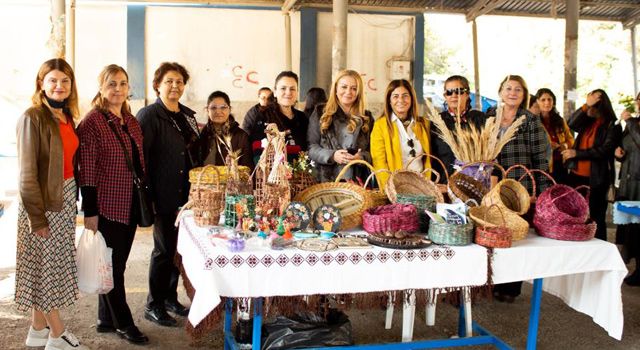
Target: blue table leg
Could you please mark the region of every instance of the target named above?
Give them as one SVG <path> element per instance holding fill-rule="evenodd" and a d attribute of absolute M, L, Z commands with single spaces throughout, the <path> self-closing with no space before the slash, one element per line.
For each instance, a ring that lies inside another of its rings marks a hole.
<path fill-rule="evenodd" d="M 535 350 L 537 341 L 537 334 L 540 314 L 540 310 L 542 291 L 542 286 L 543 280 L 540 278 L 534 280 L 532 297 L 531 300 L 531 307 L 527 340 L 526 350 Z"/>
<path fill-rule="evenodd" d="M 252 350 L 261 350 L 261 337 L 262 315 L 262 308 L 263 298 L 259 297 L 253 299 L 254 309 L 253 329 L 252 342 Z"/>
<path fill-rule="evenodd" d="M 228 336 L 232 336 L 232 332 L 231 328 L 232 322 L 233 302 L 232 298 L 227 298 L 225 305 L 225 310 L 224 333 L 224 350 L 228 350 L 232 348 L 228 340 Z"/>

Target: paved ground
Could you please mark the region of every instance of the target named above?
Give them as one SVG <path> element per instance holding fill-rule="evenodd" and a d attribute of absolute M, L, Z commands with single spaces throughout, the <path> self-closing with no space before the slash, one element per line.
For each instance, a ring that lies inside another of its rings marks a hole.
<path fill-rule="evenodd" d="M 557 298 L 544 293 L 540 321 L 538 349 L 640 349 L 640 292 L 640 288 L 622 287 L 625 319 L 623 341 L 617 341 L 610 337 L 587 316 L 571 309 Z M 147 290 L 148 261 L 152 245 L 152 238 L 149 229 L 138 232 L 126 274 L 128 298 L 135 320 L 139 327 L 151 340 L 148 349 L 222 349 L 221 329 L 196 343 L 192 343 L 182 327 L 166 328 L 154 325 L 143 318 L 143 311 Z M 0 220 L 0 300 L 0 349 L 25 349 L 24 341 L 29 322 L 27 315 L 18 312 L 13 305 L 12 296 L 15 253 L 15 221 L 11 222 L 13 215 L 10 208 Z M 484 301 L 473 306 L 473 319 L 520 350 L 525 347 L 531 286 L 525 283 L 524 294 L 512 304 Z M 74 307 L 62 311 L 67 325 L 84 343 L 93 349 L 142 349 L 138 346 L 129 345 L 113 334 L 97 335 L 94 329 L 97 311 L 97 298 L 93 296 L 82 297 Z M 401 334 L 401 312 L 397 310 L 394 316 L 393 329 L 384 330 L 384 309 L 366 311 L 352 310 L 349 314 L 354 330 L 354 336 L 357 343 L 383 342 L 398 342 Z M 414 334 L 414 339 L 424 339 L 449 337 L 457 332 L 457 310 L 448 304 L 438 304 L 436 327 L 427 327 L 424 323 L 424 310 L 417 310 Z M 184 290 L 179 290 L 181 299 L 186 302 Z M 492 347 L 475 347 L 479 349 Z"/>

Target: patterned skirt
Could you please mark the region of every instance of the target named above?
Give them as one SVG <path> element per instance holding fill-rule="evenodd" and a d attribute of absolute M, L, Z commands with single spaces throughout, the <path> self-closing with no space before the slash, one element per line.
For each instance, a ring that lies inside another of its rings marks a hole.
<path fill-rule="evenodd" d="M 49 224 L 50 238 L 43 238 L 31 232 L 29 219 L 22 203 L 19 204 L 17 247 L 15 300 L 19 311 L 28 311 L 32 308 L 47 313 L 54 309 L 64 308 L 73 305 L 78 298 L 76 255 L 75 245 L 76 207 L 76 181 L 72 178 L 64 181 L 63 196 L 63 207 L 61 212 L 44 212 Z"/>

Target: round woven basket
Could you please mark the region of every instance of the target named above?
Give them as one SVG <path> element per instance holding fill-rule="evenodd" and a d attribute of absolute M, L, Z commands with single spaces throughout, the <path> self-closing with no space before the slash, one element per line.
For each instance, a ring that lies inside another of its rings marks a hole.
<path fill-rule="evenodd" d="M 428 234 L 429 238 L 432 242 L 437 244 L 458 246 L 471 244 L 473 241 L 473 224 L 470 219 L 466 224 L 461 225 L 455 224 L 431 222 L 429 228 Z"/>
<path fill-rule="evenodd" d="M 597 224 L 592 220 L 586 223 L 576 224 L 563 224 L 557 223 L 553 224 L 546 222 L 541 222 L 542 219 L 538 217 L 534 217 L 534 224 L 537 233 L 541 236 L 557 240 L 570 241 L 585 241 L 590 240 L 595 237 L 597 226 Z"/>
<path fill-rule="evenodd" d="M 503 224 L 495 226 L 488 226 L 477 223 L 476 228 L 475 239 L 475 243 L 486 247 L 501 248 L 507 248 L 511 247 L 512 241 L 512 231 L 507 227 L 502 208 L 499 206 L 494 204 L 489 207 L 482 206 L 470 208 L 469 212 L 471 217 L 472 208 L 474 215 L 482 215 L 483 217 L 482 223 L 487 223 L 487 214 L 493 209 L 499 213 Z M 475 221 L 473 217 L 470 218 Z"/>
<path fill-rule="evenodd" d="M 370 208 L 364 211 L 363 216 L 363 229 L 369 233 L 378 233 L 402 231 L 411 232 L 415 232 L 419 230 L 418 218 L 418 214 L 415 206 L 410 204 L 391 204 Z"/>
<path fill-rule="evenodd" d="M 524 168 L 527 174 L 533 179 L 533 177 L 527 168 L 521 165 L 514 165 L 505 171 L 503 179 L 496 184 L 482 199 L 482 205 L 489 206 L 496 204 L 501 206 L 520 215 L 526 214 L 529 209 L 531 202 L 531 197 L 525 187 L 520 182 L 513 179 L 506 178 L 507 174 L 514 169 L 519 167 Z M 535 181 L 533 181 L 533 192 L 535 196 Z"/>
<path fill-rule="evenodd" d="M 189 196 L 189 201 L 193 210 L 195 223 L 199 226 L 211 226 L 218 225 L 224 201 L 224 197 L 225 189 L 219 184 L 220 175 L 213 176 L 213 183 L 203 183 L 202 178 L 210 171 L 217 172 L 218 170 L 213 165 L 208 165 L 200 169 L 200 173 L 195 183 L 191 185 Z"/>
<path fill-rule="evenodd" d="M 309 207 L 312 212 L 324 204 L 330 204 L 338 208 L 342 216 L 342 222 L 341 229 L 348 229 L 360 226 L 362 223 L 362 215 L 365 210 L 373 206 L 371 197 L 363 187 L 351 183 L 339 182 L 334 182 L 330 183 L 322 183 L 311 186 L 298 194 L 294 200 L 305 203 Z"/>
<path fill-rule="evenodd" d="M 524 239 L 527 235 L 529 230 L 529 223 L 513 211 L 508 210 L 496 211 L 497 210 L 489 211 L 487 206 L 481 206 L 469 208 L 469 217 L 475 222 L 477 226 L 486 227 L 498 227 L 502 226 L 506 227 L 511 231 L 512 237 L 512 241 L 516 241 Z M 501 209 L 505 208 L 498 205 Z"/>
<path fill-rule="evenodd" d="M 397 203 L 397 194 L 400 194 L 433 195 L 438 203 L 444 203 L 444 198 L 440 190 L 436 185 L 439 180 L 439 174 L 435 171 L 431 169 L 425 169 L 422 174 L 417 172 L 405 169 L 395 171 L 390 175 L 385 188 L 385 191 L 389 199 L 393 203 Z M 436 174 L 436 180 L 433 182 L 425 178 L 425 173 L 432 172 Z M 414 161 L 421 158 L 426 155 L 422 154 L 413 158 L 407 163 L 407 167 Z"/>
<path fill-rule="evenodd" d="M 379 206 L 386 205 L 390 203 L 388 198 L 385 192 L 381 191 L 379 188 L 375 189 L 370 189 L 372 190 L 367 189 L 370 181 L 374 178 L 376 174 L 383 172 L 392 173 L 386 169 L 379 169 L 377 170 L 372 170 L 370 174 L 367 178 L 363 186 L 367 191 L 371 198 L 373 206 Z"/>
<path fill-rule="evenodd" d="M 448 186 L 448 190 L 449 196 L 452 202 L 474 203 L 477 205 L 482 202 L 483 197 L 487 194 L 488 189 L 481 180 L 476 179 L 470 175 L 466 173 L 467 168 L 474 168 L 477 166 L 485 166 L 489 164 L 496 166 L 504 173 L 504 169 L 496 163 L 492 162 L 473 162 L 463 165 L 462 167 L 449 177 Z M 475 170 L 474 173 L 479 171 Z"/>
<path fill-rule="evenodd" d="M 534 215 L 534 225 L 537 229 L 536 221 L 542 225 L 546 223 L 553 224 L 584 224 L 587 220 L 589 216 L 589 209 L 588 202 L 585 197 L 577 191 L 581 188 L 590 188 L 587 186 L 579 186 L 575 188 L 561 184 L 557 184 L 553 178 L 548 174 L 539 170 L 531 170 L 539 172 L 547 176 L 552 181 L 553 185 L 545 190 L 537 199 L 536 206 L 537 209 Z"/>

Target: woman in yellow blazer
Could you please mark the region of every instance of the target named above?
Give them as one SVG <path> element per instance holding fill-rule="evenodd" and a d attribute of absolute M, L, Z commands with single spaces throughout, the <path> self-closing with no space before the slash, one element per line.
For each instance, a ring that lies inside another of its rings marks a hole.
<path fill-rule="evenodd" d="M 536 100 L 540 110 L 541 121 L 547 133 L 553 152 L 553 156 L 549 163 L 549 166 L 552 177 L 559 183 L 566 184 L 567 180 L 568 171 L 563 163 L 561 152 L 564 150 L 573 148 L 574 140 L 573 133 L 568 126 L 566 121 L 561 117 L 556 108 L 556 96 L 550 89 L 542 88 L 536 92 Z"/>
<path fill-rule="evenodd" d="M 373 165 L 376 170 L 383 169 L 393 171 L 405 168 L 411 159 L 418 155 L 430 153 L 429 142 L 429 122 L 426 118 L 418 116 L 417 111 L 418 106 L 415 91 L 412 86 L 407 80 L 399 79 L 390 82 L 385 93 L 385 105 L 383 115 L 375 121 L 371 136 L 370 149 Z M 421 161 L 415 161 L 409 164 L 409 169 L 421 172 L 430 168 L 430 162 L 427 156 Z M 379 172 L 376 176 L 382 190 L 385 186 L 389 175 L 384 172 Z"/>

